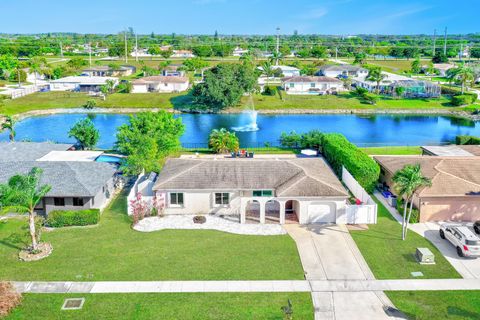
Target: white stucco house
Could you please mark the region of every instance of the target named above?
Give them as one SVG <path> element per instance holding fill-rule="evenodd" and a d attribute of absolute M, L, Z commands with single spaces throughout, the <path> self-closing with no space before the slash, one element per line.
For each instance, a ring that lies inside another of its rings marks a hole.
<path fill-rule="evenodd" d="M 283 74 L 283 77 L 289 77 L 300 76 L 300 69 L 294 67 L 281 65 L 274 65 L 276 66 L 272 66 L 272 70 L 280 70 L 281 74 Z M 263 67 L 260 66 L 257 68 L 263 72 Z"/>
<path fill-rule="evenodd" d="M 368 74 L 368 70 L 365 68 L 357 66 L 346 64 L 340 65 L 327 65 L 320 67 L 316 74 L 316 75 L 321 76 L 334 77 L 332 78 L 341 77 L 366 77 Z"/>
<path fill-rule="evenodd" d="M 164 92 L 165 93 L 179 92 L 186 91 L 189 87 L 189 80 L 187 77 L 177 76 L 148 76 L 150 77 L 145 77 L 132 81 L 132 93 Z"/>
<path fill-rule="evenodd" d="M 296 77 L 288 77 L 282 79 L 282 86 L 287 94 L 296 94 L 300 95 L 309 94 L 329 94 L 337 92 L 343 90 L 343 82 L 335 78 L 328 77 L 322 76 L 298 76 Z"/>
<path fill-rule="evenodd" d="M 114 77 L 90 76 L 69 76 L 66 77 L 50 81 L 50 91 L 73 91 L 88 92 L 92 91 L 95 92 L 99 92 L 101 87 L 106 84 L 108 80 L 114 81 L 114 86 L 118 85 L 118 78 Z"/>
<path fill-rule="evenodd" d="M 301 224 L 320 223 L 345 223 L 348 193 L 326 162 L 321 158 L 300 158 L 278 159 L 273 158 L 251 159 L 227 158 L 177 158 L 167 160 L 153 187 L 154 195 L 163 202 L 166 215 L 188 215 L 211 214 L 238 218 L 239 223 L 283 223 L 296 222 Z"/>

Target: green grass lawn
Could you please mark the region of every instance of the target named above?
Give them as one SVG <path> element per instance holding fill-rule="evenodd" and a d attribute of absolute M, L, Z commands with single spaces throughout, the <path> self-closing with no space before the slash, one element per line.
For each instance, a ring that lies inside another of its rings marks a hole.
<path fill-rule="evenodd" d="M 383 70 L 389 72 L 401 74 L 405 71 L 410 71 L 412 62 L 415 59 L 406 60 L 408 59 L 386 59 L 388 60 L 380 59 L 370 59 L 365 62 L 369 65 L 374 65 L 382 67 Z M 427 64 L 431 61 L 423 58 L 421 61 L 421 65 Z M 343 60 L 353 62 L 353 59 L 341 59 Z"/>
<path fill-rule="evenodd" d="M 480 319 L 480 291 L 404 291 L 392 292 L 385 292 L 399 310 L 405 313 L 411 319 L 423 320 L 438 319 Z"/>
<path fill-rule="evenodd" d="M 274 236 L 252 236 L 238 235 L 209 230 L 167 230 L 149 233 L 143 233 L 132 230 L 130 226 L 130 218 L 126 216 L 126 198 L 120 195 L 102 215 L 100 225 L 91 227 L 69 228 L 43 233 L 42 240 L 51 243 L 54 249 L 52 255 L 40 261 L 27 263 L 18 260 L 19 249 L 24 245 L 26 229 L 22 229 L 26 224 L 25 219 L 10 219 L 6 222 L 0 222 L 0 279 L 9 280 L 35 280 L 82 281 L 121 280 L 242 280 L 303 279 L 303 270 L 294 241 L 288 235 Z"/>
<path fill-rule="evenodd" d="M 294 319 L 313 319 L 313 308 L 310 293 L 191 293 L 145 294 L 130 293 L 126 294 L 26 294 L 21 305 L 14 310 L 6 319 L 129 319 L 203 319 L 284 319 L 281 307 L 286 305 L 289 298 L 292 302 Z M 61 310 L 65 298 L 86 298 L 82 310 Z"/>
<path fill-rule="evenodd" d="M 378 205 L 378 217 L 377 224 L 369 226 L 368 231 L 351 231 L 351 234 L 362 254 L 377 279 L 409 279 L 413 278 L 410 273 L 414 271 L 419 271 L 423 273 L 425 278 L 460 278 L 460 276 L 434 245 L 424 238 L 410 230 L 405 241 L 401 240 L 401 225 L 394 219 L 383 205 L 378 200 L 374 198 Z M 431 250 L 435 257 L 436 265 L 419 265 L 414 256 L 417 247 L 425 247 Z"/>
<path fill-rule="evenodd" d="M 13 100 L 7 99 L 0 108 L 0 114 L 11 115 L 33 110 L 41 110 L 59 108 L 77 108 L 82 106 L 90 99 L 96 99 L 98 107 L 109 108 L 140 108 L 187 109 L 192 103 L 191 95 L 184 93 L 160 93 L 126 94 L 116 93 L 108 96 L 105 101 L 99 98 L 93 98 L 83 93 L 65 92 L 47 92 L 45 93 L 37 93 Z M 376 105 L 365 104 L 355 94 L 344 93 L 337 96 L 315 96 L 287 95 L 283 93 L 283 100 L 278 96 L 271 96 L 255 95 L 253 101 L 256 109 L 266 111 L 287 109 L 306 110 L 330 110 L 339 109 L 344 110 L 391 109 L 410 110 L 425 109 L 454 110 L 463 111 L 464 107 L 451 107 L 448 99 L 443 97 L 436 99 L 394 99 L 387 97 L 380 99 Z M 238 112 L 250 106 L 249 98 L 244 97 L 239 106 L 229 109 L 233 111 Z"/>
<path fill-rule="evenodd" d="M 387 146 L 383 147 L 371 147 L 359 148 L 365 152 L 370 155 L 421 155 L 422 151 L 421 147 L 415 146 Z"/>

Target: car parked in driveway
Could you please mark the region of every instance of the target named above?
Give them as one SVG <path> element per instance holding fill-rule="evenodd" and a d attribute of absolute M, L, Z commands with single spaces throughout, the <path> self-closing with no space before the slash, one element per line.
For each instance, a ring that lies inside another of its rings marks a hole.
<path fill-rule="evenodd" d="M 464 225 L 458 224 L 443 224 L 440 228 L 439 232 L 441 239 L 446 239 L 456 247 L 457 254 L 461 257 L 475 257 L 475 258 L 480 256 L 480 240 L 477 236 L 471 229 Z"/>
<path fill-rule="evenodd" d="M 480 221 L 476 221 L 473 225 L 473 226 L 475 233 L 480 234 Z"/>

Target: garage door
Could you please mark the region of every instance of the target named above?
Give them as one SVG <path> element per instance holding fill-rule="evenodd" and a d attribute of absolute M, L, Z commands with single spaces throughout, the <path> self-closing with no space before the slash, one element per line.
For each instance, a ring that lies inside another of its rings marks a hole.
<path fill-rule="evenodd" d="M 309 223 L 335 223 L 336 219 L 335 214 L 335 212 L 330 205 L 326 204 L 312 204 L 308 206 L 308 211 Z"/>

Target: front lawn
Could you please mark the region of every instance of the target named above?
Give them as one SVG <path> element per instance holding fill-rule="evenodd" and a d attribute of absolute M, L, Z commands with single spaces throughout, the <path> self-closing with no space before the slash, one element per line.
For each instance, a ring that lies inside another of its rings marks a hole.
<path fill-rule="evenodd" d="M 414 232 L 409 230 L 406 240 L 401 240 L 401 225 L 394 219 L 383 205 L 373 196 L 378 205 L 378 217 L 377 224 L 373 225 L 368 225 L 369 229 L 365 231 L 351 231 L 351 234 L 363 256 L 377 279 L 410 279 L 414 278 L 410 273 L 416 271 L 422 272 L 424 276 L 419 278 L 460 278 L 460 276 L 434 245 L 424 238 Z M 420 265 L 416 260 L 414 256 L 417 247 L 425 247 L 430 249 L 435 256 L 436 265 Z"/>
<path fill-rule="evenodd" d="M 422 151 L 421 147 L 415 146 L 387 146 L 383 147 L 369 147 L 359 148 L 368 154 L 371 155 L 421 155 Z"/>
<path fill-rule="evenodd" d="M 43 233 L 42 240 L 53 244 L 53 254 L 42 261 L 26 263 L 18 260 L 18 252 L 25 238 L 26 219 L 11 219 L 0 223 L 0 254 L 1 260 L 0 279 L 9 280 L 36 280 L 41 281 L 56 280 L 61 281 L 144 280 L 269 280 L 304 279 L 303 271 L 294 241 L 288 235 L 278 236 L 253 236 L 237 235 L 207 230 L 167 230 L 149 233 L 142 233 L 132 230 L 130 226 L 130 219 L 126 214 L 126 198 L 120 195 L 102 215 L 100 225 L 80 228 L 68 228 Z"/>
<path fill-rule="evenodd" d="M 160 294 L 150 293 L 146 294 L 138 293 L 128 294 L 25 294 L 22 304 L 13 311 L 6 319 L 12 320 L 17 319 L 150 319 L 268 319 L 283 319 L 281 308 L 287 304 L 288 298 L 292 302 L 294 319 L 313 319 L 313 310 L 312 301 L 309 293 L 174 293 Z M 86 298 L 82 310 L 61 310 L 65 298 L 82 298 Z"/>
<path fill-rule="evenodd" d="M 391 299 L 395 306 L 407 315 L 411 319 L 423 320 L 438 319 L 480 319 L 480 291 L 402 291 L 392 292 L 386 292 L 387 296 Z"/>

